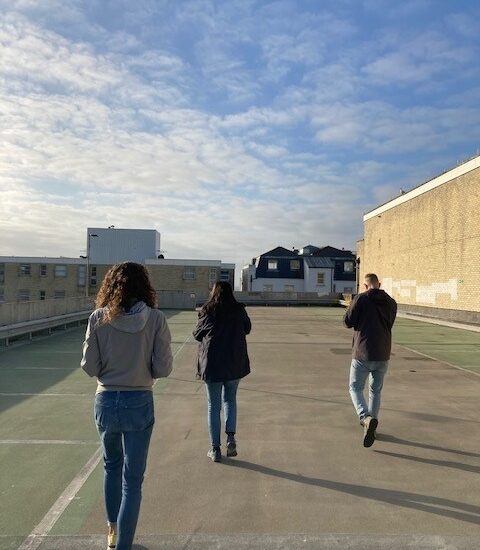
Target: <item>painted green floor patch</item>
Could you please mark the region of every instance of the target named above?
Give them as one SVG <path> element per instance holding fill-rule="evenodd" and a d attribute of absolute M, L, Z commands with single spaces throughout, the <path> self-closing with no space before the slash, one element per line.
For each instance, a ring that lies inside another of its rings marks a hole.
<path fill-rule="evenodd" d="M 13 536 L 28 535 L 45 514 L 65 488 L 80 470 L 95 451 L 96 447 L 73 445 L 37 445 L 33 446 L 12 444 L 1 444 L 0 449 L 0 462 L 2 466 L 2 474 L 0 478 L 0 533 Z"/>
<path fill-rule="evenodd" d="M 480 370 L 480 334 L 472 331 L 442 326 L 409 319 L 397 318 L 393 331 L 393 340 L 395 344 L 401 345 L 434 358 L 475 372 Z M 329 319 L 333 322 L 338 322 L 341 326 L 345 308 L 309 308 L 319 317 L 323 319 Z"/>
<path fill-rule="evenodd" d="M 103 500 L 103 493 L 102 489 L 103 483 L 103 463 L 101 462 L 87 480 L 55 525 L 50 534 L 53 535 L 68 535 L 80 533 L 83 523 L 99 500 Z"/>
<path fill-rule="evenodd" d="M 460 367 L 474 371 L 480 368 L 480 334 L 466 330 L 440 326 L 413 320 L 399 318 L 395 325 L 393 334 L 394 342 L 419 352 Z"/>

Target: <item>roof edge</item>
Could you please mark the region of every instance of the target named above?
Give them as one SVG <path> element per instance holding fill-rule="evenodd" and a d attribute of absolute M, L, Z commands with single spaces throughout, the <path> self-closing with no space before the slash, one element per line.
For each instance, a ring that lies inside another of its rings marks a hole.
<path fill-rule="evenodd" d="M 383 204 L 364 214 L 363 219 L 364 222 L 380 214 L 421 195 L 465 174 L 480 167 L 480 154 L 466 162 L 437 176 L 430 180 L 421 184 L 402 195 Z"/>

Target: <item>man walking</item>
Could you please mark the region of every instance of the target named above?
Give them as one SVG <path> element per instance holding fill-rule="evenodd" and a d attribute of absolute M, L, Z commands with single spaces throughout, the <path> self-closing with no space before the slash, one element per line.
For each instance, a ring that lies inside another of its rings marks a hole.
<path fill-rule="evenodd" d="M 356 296 L 350 305 L 344 317 L 345 327 L 354 329 L 349 389 L 352 401 L 360 419 L 360 423 L 364 428 L 363 447 L 371 447 L 375 440 L 375 431 L 378 425 L 378 415 L 380 407 L 383 380 L 387 370 L 391 351 L 391 331 L 396 317 L 397 307 L 396 301 L 380 288 L 380 283 L 376 274 L 370 273 L 364 277 L 364 286 L 366 291 Z M 369 401 L 367 406 L 364 396 L 364 388 L 369 377 Z"/>

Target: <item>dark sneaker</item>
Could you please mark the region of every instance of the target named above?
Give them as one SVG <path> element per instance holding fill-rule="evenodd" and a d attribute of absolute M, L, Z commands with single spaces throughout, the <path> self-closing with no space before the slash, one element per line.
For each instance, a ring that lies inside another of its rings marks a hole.
<path fill-rule="evenodd" d="M 367 448 L 372 446 L 375 440 L 376 430 L 378 425 L 378 421 L 376 418 L 368 417 L 363 418 L 364 434 L 363 446 Z"/>
<path fill-rule="evenodd" d="M 220 447 L 213 447 L 208 451 L 207 455 L 212 461 L 216 462 L 220 462 L 221 460 L 221 452 Z"/>
<path fill-rule="evenodd" d="M 227 457 L 233 457 L 237 456 L 237 450 L 236 441 L 234 436 L 229 436 L 227 440 Z"/>

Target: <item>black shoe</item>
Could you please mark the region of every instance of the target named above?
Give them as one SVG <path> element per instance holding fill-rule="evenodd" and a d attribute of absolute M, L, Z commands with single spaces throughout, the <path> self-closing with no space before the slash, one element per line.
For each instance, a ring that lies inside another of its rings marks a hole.
<path fill-rule="evenodd" d="M 235 438 L 233 434 L 229 434 L 227 438 L 227 457 L 233 457 L 237 456 L 237 451 L 236 442 Z"/>
<path fill-rule="evenodd" d="M 220 447 L 213 447 L 208 451 L 207 456 L 210 458 L 215 462 L 220 462 L 222 457 Z"/>
<path fill-rule="evenodd" d="M 378 423 L 378 419 L 374 418 L 368 416 L 363 419 L 364 431 L 364 435 L 363 446 L 367 448 L 372 446 L 375 440 L 376 430 Z"/>

